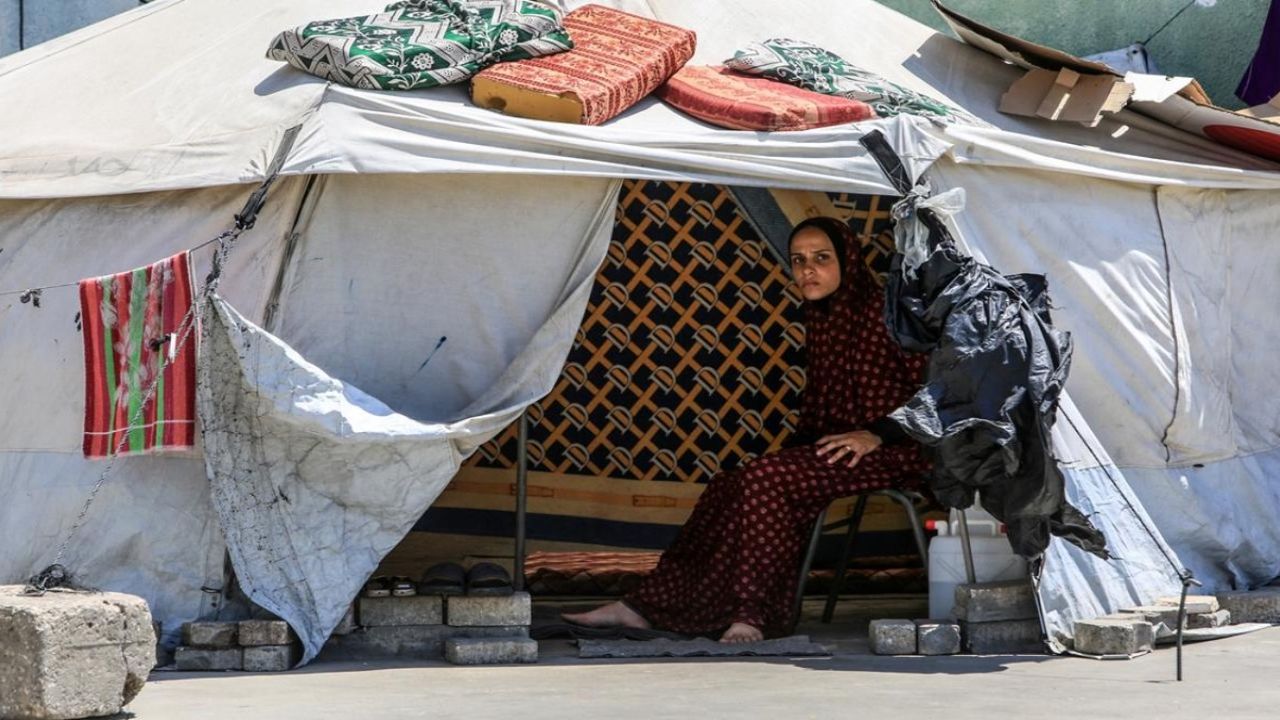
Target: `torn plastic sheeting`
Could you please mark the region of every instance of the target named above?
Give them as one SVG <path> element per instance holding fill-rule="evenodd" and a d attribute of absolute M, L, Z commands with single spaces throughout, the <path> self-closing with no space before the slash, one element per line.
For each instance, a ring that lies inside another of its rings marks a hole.
<path fill-rule="evenodd" d="M 916 213 L 911 205 L 895 209 L 899 224 L 930 225 L 932 250 L 920 265 L 911 266 L 899 246 L 886 289 L 886 323 L 904 349 L 930 353 L 926 385 L 901 408 L 890 415 L 912 437 L 933 450 L 935 464 L 931 488 L 944 506 L 962 508 L 972 505 L 975 491 L 981 489 L 982 505 L 1008 526 L 1011 545 L 1022 557 L 1040 558 L 1054 533 L 1104 558 L 1106 538 L 1066 500 L 1062 473 L 1050 452 L 1050 432 L 1057 403 L 1068 373 L 1071 350 L 1069 335 L 1051 327 L 1046 281 L 1042 275 L 1005 276 L 961 253 L 931 209 Z M 919 235 L 903 231 L 903 240 Z"/>

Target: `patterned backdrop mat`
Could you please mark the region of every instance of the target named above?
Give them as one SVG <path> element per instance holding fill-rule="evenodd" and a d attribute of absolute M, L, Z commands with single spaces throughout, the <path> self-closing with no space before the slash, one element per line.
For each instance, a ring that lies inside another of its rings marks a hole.
<path fill-rule="evenodd" d="M 529 408 L 529 470 L 612 477 L 622 480 L 704 482 L 722 468 L 732 468 L 778 446 L 793 429 L 804 376 L 803 330 L 799 299 L 786 272 L 743 217 L 726 188 L 709 184 L 627 181 L 620 196 L 613 241 L 594 285 L 591 300 L 560 379 L 549 396 Z M 887 269 L 888 202 L 879 197 L 834 193 L 787 193 L 783 212 L 828 213 L 848 220 L 856 232 L 869 235 L 868 262 L 879 270 Z M 475 453 L 468 467 L 514 468 L 517 434 L 513 426 Z"/>

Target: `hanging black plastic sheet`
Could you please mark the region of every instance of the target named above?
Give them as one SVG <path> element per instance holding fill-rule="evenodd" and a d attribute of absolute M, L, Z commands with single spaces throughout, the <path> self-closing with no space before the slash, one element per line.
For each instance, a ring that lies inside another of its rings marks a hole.
<path fill-rule="evenodd" d="M 1040 275 L 1004 276 L 959 250 L 934 206 L 943 204 L 927 198 L 927 186 L 907 188 L 896 157 L 882 138 L 870 136 L 863 141 L 900 186 L 904 198 L 895 208 L 899 244 L 886 289 L 886 322 L 891 333 L 906 350 L 930 354 L 925 386 L 891 417 L 914 439 L 931 449 L 935 463 L 931 486 L 939 501 L 948 507 L 967 508 L 979 491 L 982 506 L 1007 525 L 1013 550 L 1026 558 L 1039 558 L 1055 534 L 1101 557 L 1108 557 L 1105 538 L 1065 497 L 1065 480 L 1050 450 L 1050 432 L 1071 361 L 1070 335 L 1052 326 L 1046 278 Z"/>

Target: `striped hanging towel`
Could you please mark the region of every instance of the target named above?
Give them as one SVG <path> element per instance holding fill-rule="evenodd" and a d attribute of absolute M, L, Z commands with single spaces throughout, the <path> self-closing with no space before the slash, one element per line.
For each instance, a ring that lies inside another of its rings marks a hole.
<path fill-rule="evenodd" d="M 90 458 L 192 449 L 195 438 L 195 345 L 198 332 L 186 332 L 184 323 L 195 323 L 189 252 L 185 251 L 154 264 L 123 273 L 83 280 L 79 283 L 85 352 L 86 394 L 83 451 Z M 188 342 L 179 343 L 185 333 Z"/>

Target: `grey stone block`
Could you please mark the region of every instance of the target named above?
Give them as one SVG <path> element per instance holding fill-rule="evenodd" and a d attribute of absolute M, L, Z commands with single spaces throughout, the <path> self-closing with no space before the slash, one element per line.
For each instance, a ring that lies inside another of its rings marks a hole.
<path fill-rule="evenodd" d="M 148 606 L 141 598 L 118 593 L 85 593 L 51 592 L 41 596 L 24 596 L 21 586 L 0 586 L 0 718 L 59 720 L 116 714 L 140 692 L 155 662 L 156 639 Z"/>
<path fill-rule="evenodd" d="M 444 641 L 444 657 L 448 662 L 459 665 L 481 665 L 527 663 L 536 663 L 538 658 L 538 642 L 528 638 L 451 638 Z"/>
<path fill-rule="evenodd" d="M 1217 612 L 1220 608 L 1219 600 L 1213 596 L 1187 595 L 1185 606 L 1187 614 L 1200 614 Z M 1179 596 L 1157 598 L 1155 605 L 1178 607 L 1180 600 Z"/>
<path fill-rule="evenodd" d="M 1280 587 L 1268 587 L 1250 591 L 1234 591 L 1217 593 L 1217 597 L 1223 609 L 1228 610 L 1234 623 L 1280 623 Z"/>
<path fill-rule="evenodd" d="M 1077 621 L 1074 627 L 1074 647 L 1076 651 L 1087 654 L 1104 656 L 1111 655 L 1129 655 L 1149 651 L 1153 648 L 1155 637 L 1154 629 L 1151 623 L 1141 620 L 1098 619 Z"/>
<path fill-rule="evenodd" d="M 528 627 L 475 627 L 463 628 L 444 625 L 428 626 L 390 626 L 363 628 L 346 635 L 330 637 L 317 659 L 325 661 L 366 660 L 404 658 L 438 658 L 443 656 L 443 644 L 446 639 L 460 637 L 487 638 L 528 638 Z"/>
<path fill-rule="evenodd" d="M 1037 619 L 1038 615 L 1032 589 L 1028 580 L 1020 580 L 958 585 L 955 591 L 955 612 L 959 620 L 974 623 Z"/>
<path fill-rule="evenodd" d="M 873 653 L 879 655 L 900 655 L 915 654 L 917 647 L 917 635 L 915 621 L 904 619 L 878 619 L 870 621 L 869 632 L 870 647 Z"/>
<path fill-rule="evenodd" d="M 658 639 L 644 641 L 634 640 L 579 640 L 579 658 L 707 657 L 760 656 L 830 656 L 830 651 L 825 646 L 810 641 L 809 636 L 797 635 L 780 638 L 744 643 L 723 643 L 707 638 L 698 638 L 690 640 Z"/>
<path fill-rule="evenodd" d="M 243 651 L 240 647 L 228 648 L 206 648 L 179 646 L 175 653 L 175 666 L 180 671 L 237 671 L 243 668 Z"/>
<path fill-rule="evenodd" d="M 260 645 L 243 648 L 243 670 L 250 672 L 282 672 L 293 668 L 301 658 L 300 646 L 296 644 L 287 644 L 283 645 Z"/>
<path fill-rule="evenodd" d="M 239 623 L 233 621 L 229 622 L 189 622 L 183 625 L 182 632 L 183 645 L 190 647 L 215 648 L 222 648 L 233 647 L 237 644 Z"/>
<path fill-rule="evenodd" d="M 444 610 L 441 596 L 433 595 L 418 595 L 406 597 L 360 598 L 358 618 L 360 625 L 364 627 L 409 626 L 420 626 L 439 625 L 444 623 Z"/>
<path fill-rule="evenodd" d="M 1155 625 L 1163 623 L 1170 630 L 1176 630 L 1178 626 L 1178 610 L 1177 606 L 1157 605 L 1123 608 L 1114 616 L 1108 616 L 1109 619 L 1129 620 L 1140 619 Z M 1123 617 L 1127 615 L 1132 617 Z"/>
<path fill-rule="evenodd" d="M 279 620 L 246 620 L 239 623 L 238 632 L 239 644 L 244 647 L 257 646 L 286 646 L 295 639 L 290 628 L 286 622 Z"/>
<path fill-rule="evenodd" d="M 970 652 L 978 655 L 1005 654 L 1044 653 L 1044 647 L 1041 638 L 1041 628 L 1038 620 L 1009 620 L 989 622 L 961 622 L 963 646 Z"/>
<path fill-rule="evenodd" d="M 947 655 L 956 654 L 961 651 L 961 633 L 959 623 L 954 621 L 943 619 L 922 619 L 915 621 L 917 640 L 917 652 L 922 655 Z"/>
<path fill-rule="evenodd" d="M 467 627 L 519 626 L 531 624 L 531 606 L 530 597 L 527 592 L 518 592 L 504 597 L 464 596 L 451 596 L 447 598 L 447 623 L 452 626 Z"/>
<path fill-rule="evenodd" d="M 1201 629 L 1221 627 L 1232 624 L 1231 613 L 1227 610 L 1219 610 L 1216 612 L 1191 615 L 1187 616 L 1187 629 Z"/>
<path fill-rule="evenodd" d="M 342 619 L 332 633 L 335 635 L 345 635 L 354 631 L 358 626 L 356 622 L 355 607 L 354 602 L 347 610 Z"/>

